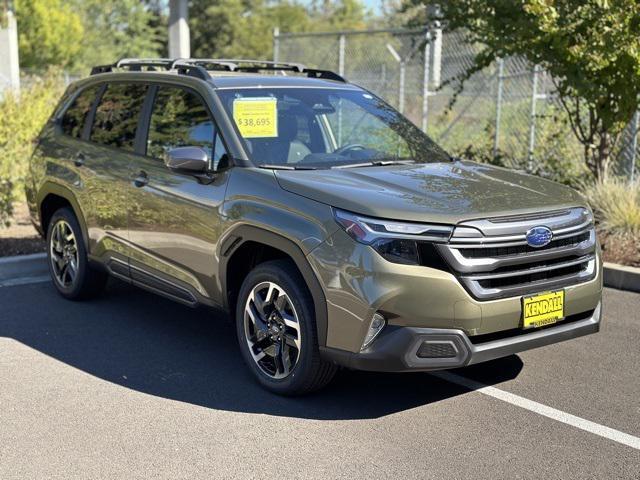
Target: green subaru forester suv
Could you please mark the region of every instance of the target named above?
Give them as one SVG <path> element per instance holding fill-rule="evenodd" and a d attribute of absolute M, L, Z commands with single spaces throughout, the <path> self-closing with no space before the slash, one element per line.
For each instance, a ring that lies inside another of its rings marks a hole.
<path fill-rule="evenodd" d="M 391 372 L 426 371 L 466 366 L 599 331 L 601 315 L 602 265 L 591 212 L 581 195 L 565 186 L 518 172 L 452 158 L 413 124 L 377 96 L 330 71 L 307 68 L 299 64 L 217 59 L 127 59 L 93 69 L 91 76 L 71 85 L 41 134 L 31 161 L 27 195 L 33 222 L 46 239 L 52 282 L 63 297 L 75 300 L 98 294 L 110 275 L 190 306 L 206 305 L 229 312 L 236 323 L 239 346 L 246 363 L 262 386 L 281 394 L 301 394 L 328 384 L 338 367 Z"/>

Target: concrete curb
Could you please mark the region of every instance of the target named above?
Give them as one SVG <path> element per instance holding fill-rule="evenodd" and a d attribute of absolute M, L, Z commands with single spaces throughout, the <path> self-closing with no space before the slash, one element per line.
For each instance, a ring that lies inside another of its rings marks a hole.
<path fill-rule="evenodd" d="M 640 292 L 640 268 L 619 265 L 613 263 L 605 262 L 603 270 L 604 282 L 605 286 L 627 291 Z"/>
<path fill-rule="evenodd" d="M 13 256 L 5 257 L 0 257 L 0 265 L 4 264 L 15 263 L 20 263 L 33 260 L 37 260 L 46 258 L 47 254 L 43 252 L 42 253 L 38 253 L 22 255 Z"/>
<path fill-rule="evenodd" d="M 0 287 L 20 285 L 45 281 L 49 278 L 48 264 L 46 260 L 47 256 L 43 253 L 37 253 L 39 254 L 21 255 L 17 256 L 0 258 Z"/>

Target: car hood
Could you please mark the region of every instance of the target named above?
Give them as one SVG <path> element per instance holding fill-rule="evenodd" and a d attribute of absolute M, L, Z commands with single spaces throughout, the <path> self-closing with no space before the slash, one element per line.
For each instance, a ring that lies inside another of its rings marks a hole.
<path fill-rule="evenodd" d="M 472 219 L 543 211 L 585 205 L 583 198 L 574 190 L 557 183 L 515 171 L 488 165 L 462 161 L 448 163 L 418 164 L 339 169 L 276 171 L 276 176 L 282 188 L 293 193 L 345 210 L 369 216 L 399 220 L 453 224 Z"/>

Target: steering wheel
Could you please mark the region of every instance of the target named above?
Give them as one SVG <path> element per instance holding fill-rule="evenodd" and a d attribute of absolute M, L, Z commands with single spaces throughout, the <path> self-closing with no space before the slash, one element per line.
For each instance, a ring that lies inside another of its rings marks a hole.
<path fill-rule="evenodd" d="M 366 148 L 365 146 L 361 144 L 354 143 L 352 144 L 348 144 L 341 147 L 340 147 L 333 152 L 333 154 L 339 155 L 343 155 L 344 154 L 352 151 L 365 150 Z"/>

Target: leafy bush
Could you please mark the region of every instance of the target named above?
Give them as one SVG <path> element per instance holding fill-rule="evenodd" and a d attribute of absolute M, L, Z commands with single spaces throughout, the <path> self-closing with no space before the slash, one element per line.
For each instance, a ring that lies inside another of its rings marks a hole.
<path fill-rule="evenodd" d="M 28 164 L 33 148 L 33 143 L 42 127 L 51 114 L 61 94 L 63 84 L 57 72 L 51 72 L 39 79 L 29 79 L 27 87 L 23 88 L 19 94 L 7 91 L 0 101 L 0 224 L 8 225 L 12 211 L 11 204 L 23 194 L 24 180 L 28 172 Z"/>
<path fill-rule="evenodd" d="M 12 203 L 13 197 L 13 187 L 11 181 L 0 179 L 0 227 L 5 226 L 9 226 L 12 213 L 13 213 Z"/>

